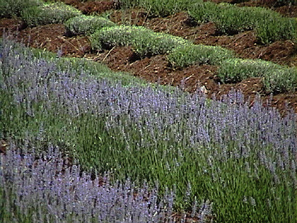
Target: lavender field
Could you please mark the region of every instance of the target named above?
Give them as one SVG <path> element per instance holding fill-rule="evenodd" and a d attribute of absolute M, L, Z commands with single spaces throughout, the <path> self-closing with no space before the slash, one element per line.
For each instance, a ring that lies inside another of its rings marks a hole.
<path fill-rule="evenodd" d="M 0 47 L 1 63 L 0 76 L 0 134 L 9 144 L 6 155 L 1 155 L 0 170 L 0 222 L 296 222 L 297 203 L 296 198 L 296 115 L 291 111 L 282 118 L 276 109 L 262 106 L 259 97 L 250 108 L 250 102 L 244 99 L 240 92 L 232 91 L 220 100 L 209 100 L 200 91 L 194 94 L 184 93 L 182 83 L 179 89 L 150 84 L 124 73 L 114 73 L 105 66 L 83 59 L 62 58 L 57 55 L 30 49 L 3 38 Z"/>

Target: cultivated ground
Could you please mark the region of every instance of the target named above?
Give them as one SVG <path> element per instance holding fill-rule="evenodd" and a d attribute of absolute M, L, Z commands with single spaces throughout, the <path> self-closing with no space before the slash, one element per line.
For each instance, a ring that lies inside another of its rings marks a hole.
<path fill-rule="evenodd" d="M 251 104 L 255 95 L 260 94 L 265 101 L 272 97 L 264 92 L 262 83 L 260 78 L 249 78 L 235 84 L 221 84 L 216 76 L 217 66 L 207 65 L 194 65 L 180 70 L 176 70 L 169 66 L 166 55 L 158 55 L 141 59 L 136 57 L 130 47 L 117 47 L 99 52 L 95 52 L 91 50 L 90 42 L 87 36 L 78 36 L 70 37 L 66 35 L 66 31 L 63 24 L 53 24 L 40 26 L 31 28 L 25 27 L 21 20 L 14 18 L 5 18 L 0 20 L 0 30 L 1 36 L 4 30 L 11 36 L 31 47 L 42 48 L 55 52 L 62 50 L 62 56 L 81 57 L 107 64 L 112 70 L 126 71 L 134 75 L 152 82 L 159 82 L 161 84 L 179 86 L 184 79 L 186 91 L 193 92 L 202 86 L 206 88 L 208 97 L 218 97 L 229 92 L 233 88 L 242 90 L 246 98 L 251 98 Z M 262 45 L 257 42 L 255 32 L 253 31 L 248 31 L 229 36 L 218 33 L 214 24 L 210 22 L 200 25 L 193 23 L 185 11 L 163 18 L 157 17 L 153 18 L 149 17 L 147 12 L 142 9 L 120 9 L 111 1 L 97 1 L 81 2 L 78 0 L 62 0 L 66 3 L 76 7 L 86 14 L 106 14 L 114 23 L 123 24 L 139 25 L 147 27 L 157 32 L 163 32 L 182 37 L 192 41 L 196 44 L 217 45 L 233 50 L 241 58 L 261 59 L 275 62 L 282 65 L 297 66 L 297 44 L 290 40 L 274 42 L 268 45 Z M 278 108 L 283 114 L 288 106 L 292 108 L 297 112 L 297 96 L 296 92 L 273 95 L 271 105 Z M 281 13 L 289 17 L 297 17 L 297 6 L 286 6 L 278 7 L 271 4 L 266 4 L 265 1 L 256 1 L 252 0 L 236 5 L 243 6 L 259 6 L 268 7 Z M 221 1 L 219 0 L 214 0 L 214 2 L 233 2 L 230 0 Z"/>

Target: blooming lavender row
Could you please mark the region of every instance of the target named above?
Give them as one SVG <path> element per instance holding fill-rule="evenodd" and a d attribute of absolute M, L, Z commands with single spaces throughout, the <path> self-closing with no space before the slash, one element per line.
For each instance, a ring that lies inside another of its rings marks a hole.
<path fill-rule="evenodd" d="M 126 128 L 130 128 L 132 123 L 137 124 L 139 129 L 144 129 L 151 133 L 152 139 L 159 140 L 170 139 L 183 144 L 184 147 L 195 147 L 199 145 L 207 146 L 214 143 L 223 149 L 232 141 L 238 148 L 238 156 L 249 156 L 251 145 L 263 147 L 271 146 L 274 153 L 282 155 L 285 162 L 288 164 L 288 154 L 296 154 L 296 119 L 294 114 L 290 113 L 283 119 L 275 109 L 262 107 L 260 100 L 256 100 L 253 106 L 249 108 L 249 102 L 245 102 L 243 95 L 239 92 L 232 91 L 220 101 L 213 100 L 209 101 L 202 94 L 186 94 L 177 89 L 170 92 L 160 88 L 138 86 L 128 87 L 116 82 L 112 83 L 108 81 L 100 80 L 93 76 L 89 76 L 87 72 L 82 70 L 80 74 L 58 70 L 54 63 L 39 59 L 35 59 L 28 55 L 22 54 L 19 49 L 15 49 L 9 44 L 4 42 L 3 51 L 3 71 L 11 75 L 6 75 L 2 88 L 13 92 L 16 103 L 22 104 L 28 108 L 27 112 L 30 116 L 34 116 L 34 112 L 31 107 L 32 102 L 45 102 L 45 106 L 50 108 L 58 104 L 63 105 L 69 114 L 74 117 L 87 113 L 99 116 L 108 116 L 107 129 L 115 126 L 119 126 L 121 117 L 125 117 Z M 122 131 L 124 137 L 129 138 L 129 129 Z"/>
<path fill-rule="evenodd" d="M 106 173 L 103 178 L 97 176 L 92 178 L 91 175 L 81 171 L 79 166 L 67 164 L 59 151 L 57 147 L 49 146 L 48 151 L 37 159 L 34 153 L 26 153 L 27 148 L 23 148 L 22 152 L 19 150 L 15 150 L 15 146 L 10 141 L 10 148 L 6 155 L 1 155 L 0 160 L 0 166 L 1 172 L 0 176 L 1 190 L 7 195 L 6 199 L 5 208 L 7 212 L 13 212 L 13 206 L 17 207 L 20 215 L 25 216 L 31 216 L 30 222 L 120 222 L 133 222 L 137 223 L 142 222 L 178 222 L 172 215 L 172 209 L 175 196 L 173 192 L 168 190 L 161 200 L 158 193 L 158 186 L 150 190 L 146 183 L 141 187 L 136 187 L 129 179 L 122 183 L 110 183 L 110 176 Z M 209 203 L 205 203 L 199 208 L 195 203 L 191 216 L 200 219 L 198 222 L 203 222 L 211 212 Z M 184 221 L 187 215 L 185 215 L 179 220 Z M 15 200 L 10 198 L 15 196 Z M 17 223 L 19 219 L 15 219 Z"/>
<path fill-rule="evenodd" d="M 221 101 L 207 99 L 201 94 L 187 94 L 178 89 L 170 90 L 154 85 L 141 86 L 133 82 L 129 85 L 124 85 L 118 81 L 109 81 L 90 76 L 85 66 L 80 70 L 65 66 L 57 66 L 58 59 L 50 62 L 33 56 L 28 49 L 14 45 L 4 40 L 1 48 L 3 79 L 0 89 L 12 95 L 15 100 L 6 103 L 11 112 L 15 112 L 16 108 L 20 111 L 16 118 L 12 117 L 10 112 L 3 112 L 6 118 L 18 123 L 14 128 L 10 128 L 12 123 L 8 123 L 3 126 L 12 130 L 12 135 L 18 135 L 15 129 L 29 130 L 28 135 L 38 134 L 36 141 L 45 139 L 46 143 L 67 142 L 71 153 L 75 154 L 84 167 L 94 167 L 103 172 L 110 171 L 119 180 L 125 180 L 127 176 L 134 180 L 147 180 L 151 183 L 158 181 L 160 190 L 177 185 L 176 202 L 184 208 L 193 202 L 195 196 L 201 201 L 207 198 L 214 202 L 214 210 L 220 222 L 231 222 L 239 216 L 245 222 L 251 219 L 261 222 L 280 222 L 281 217 L 288 222 L 294 222 L 295 199 L 296 173 L 296 121 L 294 113 L 290 113 L 283 119 L 275 109 L 262 106 L 260 101 L 256 100 L 251 108 L 244 100 L 242 94 L 234 91 L 223 97 Z M 193 190 L 187 202 L 182 199 L 186 193 L 187 182 Z M 19 136 L 26 139 L 26 133 Z M 231 195 L 226 200 L 226 194 Z"/>

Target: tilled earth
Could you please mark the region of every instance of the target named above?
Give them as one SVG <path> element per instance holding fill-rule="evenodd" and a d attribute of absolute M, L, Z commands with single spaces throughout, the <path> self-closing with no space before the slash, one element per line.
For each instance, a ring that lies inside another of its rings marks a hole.
<path fill-rule="evenodd" d="M 69 37 L 65 35 L 66 31 L 63 24 L 51 24 L 31 28 L 25 27 L 21 20 L 10 18 L 0 19 L 0 31 L 1 35 L 5 32 L 9 37 L 14 38 L 31 47 L 46 49 L 50 51 L 55 52 L 62 50 L 63 56 L 78 57 L 82 57 L 107 64 L 111 69 L 119 71 L 126 71 L 134 75 L 152 82 L 158 82 L 165 85 L 179 86 L 184 79 L 185 91 L 193 92 L 204 85 L 210 98 L 214 96 L 218 98 L 232 89 L 240 89 L 244 94 L 246 98 L 254 99 L 258 93 L 262 96 L 264 103 L 272 97 L 264 92 L 262 82 L 260 78 L 249 78 L 235 84 L 224 84 L 220 83 L 216 75 L 217 67 L 210 65 L 193 65 L 184 69 L 176 70 L 170 67 L 168 63 L 165 55 L 158 55 L 141 59 L 135 57 L 133 50 L 129 47 L 117 47 L 101 52 L 92 52 L 90 42 L 88 36 L 79 36 Z M 262 45 L 257 42 L 255 31 L 248 31 L 228 36 L 217 33 L 215 25 L 211 22 L 200 25 L 196 25 L 192 23 L 186 12 L 182 12 L 163 18 L 158 17 L 152 18 L 142 9 L 134 9 L 120 10 L 117 5 L 110 1 L 95 1 L 81 3 L 79 0 L 64 0 L 65 3 L 72 5 L 79 9 L 86 14 L 97 14 L 106 13 L 110 14 L 110 19 L 119 24 L 126 24 L 141 25 L 151 29 L 157 32 L 163 32 L 178 36 L 191 40 L 196 44 L 217 45 L 233 50 L 240 58 L 262 59 L 275 62 L 282 65 L 297 66 L 297 47 L 294 42 L 289 40 L 274 42 L 268 45 Z M 297 95 L 295 91 L 294 93 L 285 93 L 273 95 L 271 105 L 277 108 L 284 115 L 288 107 L 293 108 L 297 113 Z M 239 6 L 263 6 L 271 8 L 289 17 L 297 17 L 297 6 L 287 6 L 277 7 L 272 4 L 273 1 L 251 1 L 240 3 Z M 214 0 L 216 2 L 233 2 L 230 0 L 220 1 Z"/>

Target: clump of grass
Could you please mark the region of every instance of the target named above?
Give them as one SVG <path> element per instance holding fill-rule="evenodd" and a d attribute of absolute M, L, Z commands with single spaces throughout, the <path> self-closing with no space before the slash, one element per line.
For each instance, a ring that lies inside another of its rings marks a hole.
<path fill-rule="evenodd" d="M 79 35 L 83 34 L 88 35 L 92 34 L 96 31 L 104 27 L 111 27 L 117 25 L 105 18 L 97 16 L 92 16 L 80 15 L 75 17 L 71 18 L 64 23 L 65 27 L 66 27 L 66 31 L 68 35 Z"/>
<path fill-rule="evenodd" d="M 54 3 L 47 3 L 40 6 L 38 6 L 27 8 L 22 11 L 21 16 L 24 21 L 27 25 L 32 27 L 35 26 L 41 25 L 58 23 L 62 23 L 73 17 L 80 15 L 81 13 L 79 10 L 73 7 L 61 2 L 58 2 Z"/>
<path fill-rule="evenodd" d="M 231 51 L 223 48 L 219 46 L 208 46 L 202 45 L 186 44 L 182 45 L 184 46 L 177 47 L 168 55 L 168 59 L 172 66 L 177 68 L 181 68 L 194 64 L 203 64 L 218 65 L 224 60 L 234 57 L 234 53 Z"/>
<path fill-rule="evenodd" d="M 218 76 L 222 82 L 227 83 L 233 82 L 234 83 L 239 82 L 247 78 L 254 77 L 262 77 L 265 89 L 268 92 L 275 92 L 273 93 L 281 92 L 294 91 L 297 86 L 297 73 L 296 69 L 283 66 L 270 62 L 261 60 L 243 59 L 234 58 L 232 59 L 228 59 L 222 62 L 220 67 L 218 71 Z"/>

